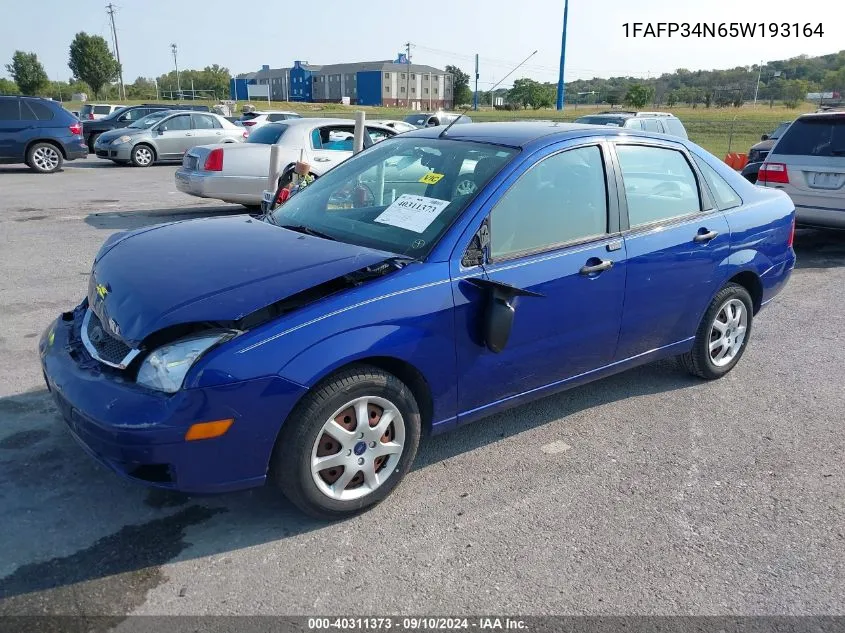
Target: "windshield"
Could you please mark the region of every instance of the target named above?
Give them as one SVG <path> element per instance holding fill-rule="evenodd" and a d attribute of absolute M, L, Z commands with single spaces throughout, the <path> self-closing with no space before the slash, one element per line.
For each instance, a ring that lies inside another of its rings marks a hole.
<path fill-rule="evenodd" d="M 250 133 L 246 141 L 248 143 L 254 143 L 271 145 L 277 143 L 286 130 L 288 126 L 283 124 L 267 124 L 256 129 Z"/>
<path fill-rule="evenodd" d="M 455 218 L 459 216 L 481 188 L 515 156 L 518 150 L 495 145 L 438 139 L 400 137 L 383 141 L 339 165 L 291 198 L 272 214 L 270 221 L 281 226 L 304 227 L 337 240 L 387 251 L 419 259 L 425 257 Z"/>
<path fill-rule="evenodd" d="M 582 124 L 603 125 L 616 126 L 623 127 L 626 119 L 621 117 L 590 116 L 585 116 L 577 119 L 573 122 Z"/>
<path fill-rule="evenodd" d="M 411 124 L 418 127 L 424 127 L 429 117 L 429 114 L 414 114 L 405 117 L 404 122 Z"/>
<path fill-rule="evenodd" d="M 780 138 L 789 126 L 791 122 L 786 122 L 780 124 L 771 134 L 769 137 L 771 139 L 776 139 Z"/>
<path fill-rule="evenodd" d="M 128 126 L 128 128 L 137 129 L 149 129 L 163 118 L 173 113 L 171 111 L 163 110 L 148 115 L 136 121 Z"/>

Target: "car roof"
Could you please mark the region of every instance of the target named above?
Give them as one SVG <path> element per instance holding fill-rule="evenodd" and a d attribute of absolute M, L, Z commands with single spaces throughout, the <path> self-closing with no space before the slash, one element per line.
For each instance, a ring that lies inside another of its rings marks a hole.
<path fill-rule="evenodd" d="M 445 137 L 452 140 L 472 141 L 497 144 L 523 149 L 541 139 L 546 140 L 547 144 L 574 138 L 592 136 L 634 136 L 684 144 L 683 139 L 665 134 L 643 132 L 622 128 L 573 123 L 523 121 L 525 122 L 495 122 L 475 123 L 468 125 L 456 125 L 450 128 Z M 403 133 L 402 138 L 415 137 L 436 138 L 445 130 L 446 126 L 419 129 Z"/>
<path fill-rule="evenodd" d="M 258 110 L 248 113 L 242 113 L 245 114 L 255 114 L 259 115 L 266 114 L 289 114 L 298 115 L 298 113 L 293 111 L 273 110 Z"/>
<path fill-rule="evenodd" d="M 816 112 L 803 114 L 798 117 L 800 119 L 824 118 L 837 117 L 835 118 L 845 117 L 845 111 L 829 110 L 828 111 Z"/>

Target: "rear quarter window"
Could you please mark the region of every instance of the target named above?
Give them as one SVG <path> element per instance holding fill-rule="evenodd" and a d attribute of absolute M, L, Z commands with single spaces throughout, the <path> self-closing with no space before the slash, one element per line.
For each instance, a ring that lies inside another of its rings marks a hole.
<path fill-rule="evenodd" d="M 663 121 L 664 126 L 668 128 L 669 133 L 682 138 L 687 138 L 686 132 L 684 127 L 681 122 L 677 119 L 672 118 L 668 118 Z"/>
<path fill-rule="evenodd" d="M 49 106 L 39 101 L 24 99 L 21 105 L 21 113 L 22 119 L 31 120 L 34 118 L 35 120 L 46 121 L 54 119 L 54 112 Z"/>
<path fill-rule="evenodd" d="M 771 153 L 783 155 L 801 155 L 827 157 L 837 156 L 841 157 L 845 156 L 845 115 L 835 115 L 833 116 L 799 118 L 791 125 L 782 137 L 778 140 Z"/>

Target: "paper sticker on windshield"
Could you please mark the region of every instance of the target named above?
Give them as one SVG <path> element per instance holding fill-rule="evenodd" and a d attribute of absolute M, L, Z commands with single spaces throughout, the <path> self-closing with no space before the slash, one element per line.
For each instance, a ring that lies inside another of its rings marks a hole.
<path fill-rule="evenodd" d="M 408 194 L 403 194 L 382 212 L 374 221 L 419 233 L 423 233 L 451 202 L 429 197 Z"/>
<path fill-rule="evenodd" d="M 444 174 L 434 173 L 436 172 L 430 172 L 420 178 L 418 182 L 426 184 L 431 185 L 437 184 L 444 176 Z"/>

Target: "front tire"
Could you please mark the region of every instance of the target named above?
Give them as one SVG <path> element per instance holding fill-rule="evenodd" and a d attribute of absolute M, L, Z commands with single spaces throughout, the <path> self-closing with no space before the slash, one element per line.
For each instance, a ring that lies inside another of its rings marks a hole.
<path fill-rule="evenodd" d="M 89 142 L 88 145 L 89 149 L 89 153 L 95 153 L 95 145 L 100 133 L 92 133 L 89 138 Z"/>
<path fill-rule="evenodd" d="M 143 144 L 139 144 L 132 149 L 130 159 L 133 166 L 140 167 L 147 167 L 151 165 L 155 162 L 155 154 L 153 149 L 149 145 Z"/>
<path fill-rule="evenodd" d="M 336 520 L 353 515 L 380 502 L 391 493 L 411 467 L 419 445 L 421 420 L 417 403 L 410 389 L 395 376 L 372 366 L 361 365 L 343 371 L 327 379 L 308 393 L 292 413 L 282 429 L 271 462 L 270 477 L 290 501 L 307 514 L 320 519 Z"/>
<path fill-rule="evenodd" d="M 753 318 L 753 303 L 748 291 L 738 284 L 730 283 L 717 293 L 701 321 L 695 339 L 692 350 L 681 357 L 682 361 L 689 372 L 699 377 L 710 380 L 721 378 L 726 374 L 738 363 L 746 348 L 750 336 Z"/>
<path fill-rule="evenodd" d="M 39 173 L 54 173 L 60 170 L 63 164 L 63 157 L 61 151 L 55 146 L 49 143 L 36 143 L 28 149 L 26 157 L 26 164 L 33 170 Z"/>

